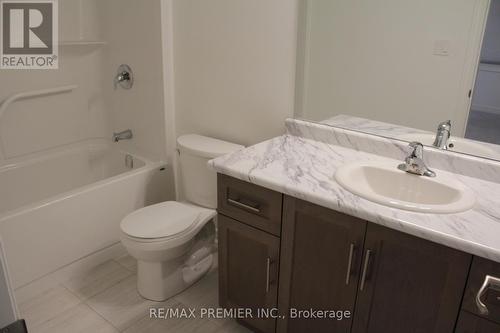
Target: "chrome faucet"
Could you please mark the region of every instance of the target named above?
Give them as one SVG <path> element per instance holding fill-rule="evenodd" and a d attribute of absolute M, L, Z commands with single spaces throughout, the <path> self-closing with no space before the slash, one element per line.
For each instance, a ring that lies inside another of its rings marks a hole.
<path fill-rule="evenodd" d="M 125 130 L 120 132 L 114 133 L 112 138 L 114 142 L 117 142 L 121 140 L 128 140 L 133 138 L 133 134 L 131 130 L 129 129 Z"/>
<path fill-rule="evenodd" d="M 405 163 L 398 165 L 398 169 L 413 174 L 423 176 L 431 177 L 435 177 L 436 173 L 428 168 L 425 163 L 423 159 L 423 145 L 419 142 L 412 142 L 408 145 L 412 148 L 412 152 L 405 159 Z"/>
<path fill-rule="evenodd" d="M 448 141 L 451 135 L 451 122 L 452 121 L 449 120 L 442 122 L 438 125 L 436 136 L 433 145 L 435 147 L 446 150 L 448 149 Z"/>

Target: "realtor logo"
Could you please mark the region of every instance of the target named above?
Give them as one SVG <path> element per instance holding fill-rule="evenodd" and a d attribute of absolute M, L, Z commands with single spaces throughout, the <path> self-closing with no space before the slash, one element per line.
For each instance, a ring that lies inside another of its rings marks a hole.
<path fill-rule="evenodd" d="M 1 37 L 0 54 L 0 68 L 5 69 L 58 69 L 58 49 L 57 0 L 0 0 Z"/>

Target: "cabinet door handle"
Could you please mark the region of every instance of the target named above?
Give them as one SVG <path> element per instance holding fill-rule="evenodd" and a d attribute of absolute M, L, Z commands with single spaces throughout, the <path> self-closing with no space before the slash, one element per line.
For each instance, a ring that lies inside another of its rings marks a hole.
<path fill-rule="evenodd" d="M 372 250 L 369 250 L 369 248 L 366 252 L 364 265 L 362 275 L 360 286 L 360 291 L 363 291 L 364 289 L 367 277 L 367 273 L 369 265 L 370 259 L 371 261 Z"/>
<path fill-rule="evenodd" d="M 270 288 L 270 282 L 271 284 L 270 277 L 270 266 L 272 262 L 271 258 L 268 257 L 266 260 L 266 290 L 265 288 L 266 294 L 269 292 Z"/>
<path fill-rule="evenodd" d="M 255 213 L 260 213 L 260 209 L 257 207 L 253 207 L 236 200 L 228 198 L 227 201 L 230 205 L 236 206 L 240 208 L 248 210 Z"/>
<path fill-rule="evenodd" d="M 488 315 L 489 311 L 487 307 L 483 302 L 481 299 L 489 288 L 498 291 L 500 291 L 500 279 L 489 275 L 486 275 L 484 281 L 475 298 L 477 307 L 481 315 Z"/>
<path fill-rule="evenodd" d="M 348 259 L 348 263 L 346 277 L 346 285 L 349 285 L 351 273 L 352 268 L 352 264 L 355 248 L 355 244 L 351 242 L 350 246 Z"/>

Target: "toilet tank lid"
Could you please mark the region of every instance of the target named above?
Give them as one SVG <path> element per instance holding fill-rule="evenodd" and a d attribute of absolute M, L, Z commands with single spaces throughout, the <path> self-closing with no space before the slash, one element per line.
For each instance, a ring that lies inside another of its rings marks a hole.
<path fill-rule="evenodd" d="M 178 147 L 181 151 L 184 151 L 197 156 L 209 158 L 213 158 L 237 151 L 245 147 L 244 146 L 213 138 L 195 134 L 186 134 L 178 137 L 177 141 Z"/>

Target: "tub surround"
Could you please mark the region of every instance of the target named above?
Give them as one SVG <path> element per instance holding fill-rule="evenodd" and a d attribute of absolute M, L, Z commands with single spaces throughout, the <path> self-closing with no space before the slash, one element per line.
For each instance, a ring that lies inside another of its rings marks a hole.
<path fill-rule="evenodd" d="M 286 123 L 288 133 L 228 155 L 209 161 L 210 166 L 218 172 L 366 220 L 375 223 L 482 257 L 500 262 L 500 196 L 500 163 L 476 157 L 458 154 L 451 154 L 426 147 L 426 163 L 441 176 L 461 182 L 472 190 L 476 196 L 476 204 L 470 211 L 454 214 L 427 214 L 405 211 L 388 207 L 371 202 L 351 193 L 343 188 L 335 181 L 334 176 L 337 168 L 347 163 L 358 161 L 384 161 L 394 163 L 395 169 L 408 153 L 407 143 L 366 134 L 304 121 L 288 119 Z"/>

